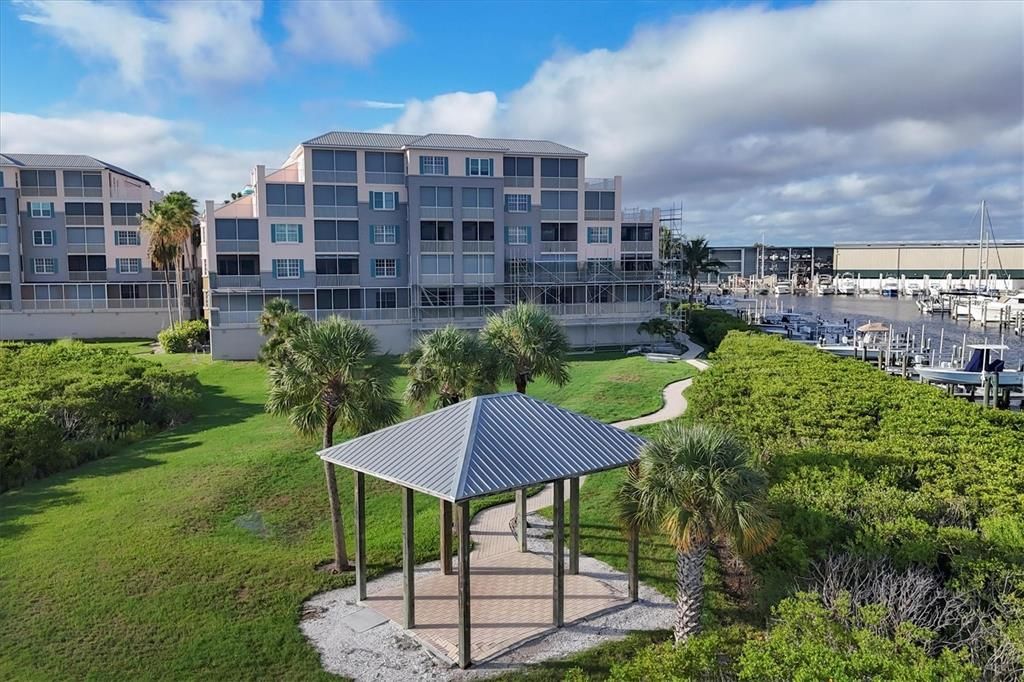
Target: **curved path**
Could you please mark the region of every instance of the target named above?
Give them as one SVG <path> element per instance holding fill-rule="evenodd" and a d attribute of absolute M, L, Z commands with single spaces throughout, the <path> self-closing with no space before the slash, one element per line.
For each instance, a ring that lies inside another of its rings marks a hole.
<path fill-rule="evenodd" d="M 519 550 L 516 535 L 509 529 L 509 520 L 515 516 L 515 503 L 511 502 L 483 510 L 474 517 L 470 527 L 471 539 L 475 546 L 471 554 L 472 561 Z M 663 406 L 655 412 L 636 418 L 612 423 L 616 427 L 625 429 L 634 426 L 663 422 L 681 416 L 688 406 L 683 392 L 692 382 L 692 377 L 668 384 L 663 390 Z M 683 342 L 689 348 L 682 356 L 683 360 L 701 372 L 708 368 L 707 363 L 695 358 L 705 350 L 683 334 Z M 552 505 L 553 501 L 552 488 L 550 484 L 541 491 L 527 500 L 527 510 L 531 513 Z"/>

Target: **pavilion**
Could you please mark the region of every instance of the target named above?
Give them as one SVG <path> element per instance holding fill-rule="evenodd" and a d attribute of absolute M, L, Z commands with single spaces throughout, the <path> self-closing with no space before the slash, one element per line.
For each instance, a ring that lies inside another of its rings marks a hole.
<path fill-rule="evenodd" d="M 355 558 L 357 599 L 366 601 L 365 474 L 403 486 L 402 523 L 403 563 L 402 598 L 402 625 L 408 630 L 417 627 L 414 570 L 414 492 L 424 493 L 441 499 L 441 562 L 443 574 L 451 573 L 453 507 L 458 550 L 457 591 L 457 662 L 463 669 L 471 664 L 470 499 L 516 490 L 518 550 L 526 553 L 526 487 L 552 483 L 553 529 L 551 627 L 563 627 L 565 620 L 564 511 L 564 483 L 569 480 L 569 574 L 579 573 L 579 477 L 636 463 L 645 440 L 624 430 L 522 394 L 512 393 L 475 397 L 320 451 L 321 459 L 355 471 Z M 638 589 L 638 533 L 629 532 L 628 599 L 636 602 Z M 487 572 L 477 578 L 487 580 Z"/>

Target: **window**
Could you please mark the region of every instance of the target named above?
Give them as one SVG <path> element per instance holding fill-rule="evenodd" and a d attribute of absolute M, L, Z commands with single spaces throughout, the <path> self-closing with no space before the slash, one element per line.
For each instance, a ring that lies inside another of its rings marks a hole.
<path fill-rule="evenodd" d="M 421 241 L 454 241 L 454 230 L 452 221 L 420 221 L 421 235 Z"/>
<path fill-rule="evenodd" d="M 454 300 L 454 293 L 452 288 L 423 288 L 421 291 L 421 305 L 424 307 L 447 307 L 452 305 Z"/>
<path fill-rule="evenodd" d="M 305 215 L 305 185 L 299 184 L 267 183 L 266 188 L 267 216 L 281 216 L 300 217 Z"/>
<path fill-rule="evenodd" d="M 494 176 L 494 163 L 492 159 L 478 158 L 466 158 L 466 176 Z"/>
<path fill-rule="evenodd" d="M 541 208 L 547 210 L 575 210 L 578 206 L 578 193 L 573 191 L 541 191 Z"/>
<path fill-rule="evenodd" d="M 613 270 L 613 260 L 610 258 L 589 258 L 587 261 L 587 270 L 589 274 L 608 273 Z"/>
<path fill-rule="evenodd" d="M 97 228 L 77 227 L 69 227 L 67 230 L 67 241 L 69 245 L 80 245 L 89 244 L 102 245 L 105 241 L 104 229 L 101 227 Z"/>
<path fill-rule="evenodd" d="M 621 254 L 621 267 L 624 272 L 628 272 L 653 271 L 653 259 L 652 254 Z"/>
<path fill-rule="evenodd" d="M 465 208 L 493 208 L 494 197 L 492 188 L 463 188 L 462 193 L 462 206 Z"/>
<path fill-rule="evenodd" d="M 358 289 L 316 289 L 316 304 L 318 309 L 325 310 L 352 309 L 358 309 L 362 308 L 362 290 Z"/>
<path fill-rule="evenodd" d="M 590 211 L 614 211 L 615 207 L 615 191 L 587 191 L 585 194 L 585 210 Z"/>
<path fill-rule="evenodd" d="M 395 210 L 399 204 L 398 192 L 378 192 L 370 191 L 371 208 L 374 210 Z"/>
<path fill-rule="evenodd" d="M 366 182 L 371 183 L 403 183 L 405 171 L 404 157 L 403 153 L 383 152 L 365 152 L 365 160 Z"/>
<path fill-rule="evenodd" d="M 115 246 L 137 246 L 141 245 L 141 237 L 139 231 L 135 230 L 114 230 L 114 242 Z"/>
<path fill-rule="evenodd" d="M 53 216 L 53 212 L 54 204 L 50 202 L 29 202 L 29 208 L 30 216 L 33 218 L 49 218 Z"/>
<path fill-rule="evenodd" d="M 376 278 L 396 278 L 398 275 L 398 269 L 397 260 L 392 258 L 384 259 L 373 259 L 373 276 Z"/>
<path fill-rule="evenodd" d="M 494 241 L 494 223 L 491 221 L 464 221 L 462 227 L 462 239 L 465 241 Z"/>
<path fill-rule="evenodd" d="M 343 150 L 313 149 L 312 154 L 312 178 L 314 182 L 338 182 L 355 183 L 357 179 L 357 163 L 355 151 Z"/>
<path fill-rule="evenodd" d="M 421 186 L 420 191 L 420 203 L 422 207 L 453 207 L 453 188 L 449 187 Z"/>
<path fill-rule="evenodd" d="M 55 232 L 52 230 L 33 230 L 32 235 L 33 246 L 53 246 L 55 242 Z"/>
<path fill-rule="evenodd" d="M 101 273 L 106 271 L 106 257 L 103 255 L 68 255 L 68 266 L 69 272 Z"/>
<path fill-rule="evenodd" d="M 84 202 L 66 202 L 64 206 L 65 208 L 65 225 L 103 225 L 104 221 L 104 207 L 102 203 Z"/>
<path fill-rule="evenodd" d="M 531 197 L 527 194 L 509 194 L 505 196 L 505 210 L 510 213 L 526 213 L 530 211 L 531 207 Z"/>
<path fill-rule="evenodd" d="M 139 224 L 139 217 L 143 211 L 141 203 L 135 203 L 113 202 L 110 206 L 112 220 L 112 224 L 117 225 L 135 225 Z"/>
<path fill-rule="evenodd" d="M 376 308 L 381 309 L 389 308 L 393 309 L 398 307 L 398 299 L 397 292 L 392 289 L 390 290 L 380 290 L 376 292 Z"/>
<path fill-rule="evenodd" d="M 314 223 L 314 237 L 315 241 L 358 241 L 359 238 L 357 221 L 338 220 L 316 220 Z"/>
<path fill-rule="evenodd" d="M 653 226 L 648 224 L 625 224 L 622 226 L 621 237 L 622 241 L 653 241 Z"/>
<path fill-rule="evenodd" d="M 518 280 L 531 277 L 534 269 L 533 262 L 527 259 L 507 259 L 505 263 L 506 276 L 513 280 Z"/>
<path fill-rule="evenodd" d="M 463 256 L 463 270 L 464 274 L 471 275 L 494 274 L 494 254 L 467 254 Z"/>
<path fill-rule="evenodd" d="M 302 224 L 271 224 L 271 242 L 276 243 L 297 244 L 302 243 Z"/>
<path fill-rule="evenodd" d="M 118 273 L 125 274 L 137 274 L 141 272 L 142 266 L 141 258 L 116 258 L 116 268 Z"/>
<path fill-rule="evenodd" d="M 20 172 L 21 186 L 23 193 L 27 195 L 44 196 L 56 195 L 56 171 L 50 170 L 24 170 Z"/>
<path fill-rule="evenodd" d="M 542 223 L 541 228 L 541 242 L 566 241 L 571 242 L 577 240 L 577 223 Z"/>
<path fill-rule="evenodd" d="M 319 185 L 313 185 L 313 200 L 314 206 L 340 206 L 357 207 L 357 191 L 355 187 L 349 186 Z"/>
<path fill-rule="evenodd" d="M 612 227 L 608 226 L 609 227 L 587 227 L 587 242 L 593 244 L 610 244 L 612 241 Z"/>
<path fill-rule="evenodd" d="M 525 245 L 530 243 L 531 226 L 506 226 L 506 243 L 510 245 Z"/>
<path fill-rule="evenodd" d="M 466 287 L 463 292 L 463 304 L 467 306 L 491 306 L 495 305 L 495 290 L 491 287 Z"/>
<path fill-rule="evenodd" d="M 63 171 L 64 192 L 66 196 L 102 196 L 102 178 L 101 173 L 97 172 L 69 171 Z"/>
<path fill-rule="evenodd" d="M 541 158 L 541 174 L 542 178 L 570 178 L 574 180 L 578 177 L 578 159 Z"/>
<path fill-rule="evenodd" d="M 443 156 L 420 156 L 420 173 L 423 175 L 448 175 L 448 158 Z"/>
<path fill-rule="evenodd" d="M 449 254 L 442 254 L 438 255 L 430 254 L 420 255 L 420 266 L 422 275 L 449 275 L 453 274 L 453 256 Z"/>
<path fill-rule="evenodd" d="M 397 244 L 399 227 L 398 225 L 371 225 L 372 234 L 371 243 L 388 245 L 389 244 Z"/>
<path fill-rule="evenodd" d="M 359 275 L 359 261 L 357 256 L 344 256 L 328 255 L 328 256 L 316 256 L 316 274 Z"/>
<path fill-rule="evenodd" d="M 34 274 L 56 274 L 57 270 L 57 258 L 33 258 L 33 270 Z"/>
<path fill-rule="evenodd" d="M 529 179 L 530 183 L 528 186 L 532 186 L 534 171 L 534 159 L 531 157 L 505 157 L 503 160 L 503 173 L 505 177 L 515 177 Z"/>
<path fill-rule="evenodd" d="M 259 256 L 254 254 L 218 254 L 217 259 L 217 273 L 223 275 L 258 275 L 260 271 Z"/>
<path fill-rule="evenodd" d="M 258 220 L 254 219 L 221 219 L 219 218 L 215 220 L 215 238 L 218 240 L 250 240 L 254 241 L 259 239 Z"/>
<path fill-rule="evenodd" d="M 280 279 L 299 279 L 302 275 L 303 267 L 303 261 L 300 259 L 273 259 L 273 269 L 275 278 Z"/>

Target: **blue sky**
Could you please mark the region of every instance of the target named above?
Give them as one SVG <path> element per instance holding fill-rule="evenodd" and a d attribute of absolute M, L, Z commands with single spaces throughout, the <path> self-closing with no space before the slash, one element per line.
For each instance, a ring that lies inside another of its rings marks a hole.
<path fill-rule="evenodd" d="M 245 183 L 253 163 L 279 164 L 296 143 L 330 129 L 392 129 L 407 132 L 445 131 L 557 140 L 589 151 L 588 174 L 625 176 L 626 205 L 682 204 L 692 228 L 720 242 L 750 243 L 765 230 L 779 241 L 824 241 L 890 237 L 961 237 L 974 204 L 986 197 L 1004 234 L 1024 237 L 1024 92 L 1021 59 L 1024 9 L 1017 3 L 811 3 L 609 2 L 380 2 L 62 2 L 20 0 L 0 2 L 0 147 L 4 150 L 87 152 L 144 174 L 164 189 L 183 187 L 201 199 L 217 199 Z"/>

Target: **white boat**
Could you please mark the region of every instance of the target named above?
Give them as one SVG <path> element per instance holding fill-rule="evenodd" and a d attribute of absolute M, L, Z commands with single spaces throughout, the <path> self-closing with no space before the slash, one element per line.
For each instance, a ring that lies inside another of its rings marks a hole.
<path fill-rule="evenodd" d="M 881 296 L 886 297 L 899 297 L 899 281 L 894 277 L 885 277 L 881 284 L 880 291 Z"/>
<path fill-rule="evenodd" d="M 836 295 L 854 295 L 856 292 L 856 281 L 851 273 L 845 273 L 834 280 L 834 287 Z"/>
<path fill-rule="evenodd" d="M 1014 294 L 1001 296 L 998 300 L 981 297 L 970 300 L 968 304 L 969 313 L 972 320 L 983 322 L 1002 322 L 1012 320 L 1018 315 L 1024 313 L 1024 292 L 1019 291 Z"/>
<path fill-rule="evenodd" d="M 970 344 L 966 347 L 972 349 L 972 356 L 963 368 L 943 366 L 935 367 L 919 367 L 917 371 L 919 376 L 926 381 L 937 383 L 970 386 L 980 386 L 987 377 L 998 376 L 998 386 L 1003 388 L 1024 387 L 1024 371 L 1016 370 L 1005 370 L 1001 359 L 993 358 L 993 352 L 1007 350 L 1009 346 L 998 344 Z"/>
<path fill-rule="evenodd" d="M 792 293 L 792 287 L 789 282 L 777 282 L 774 288 L 774 293 L 777 295 L 787 295 Z"/>

